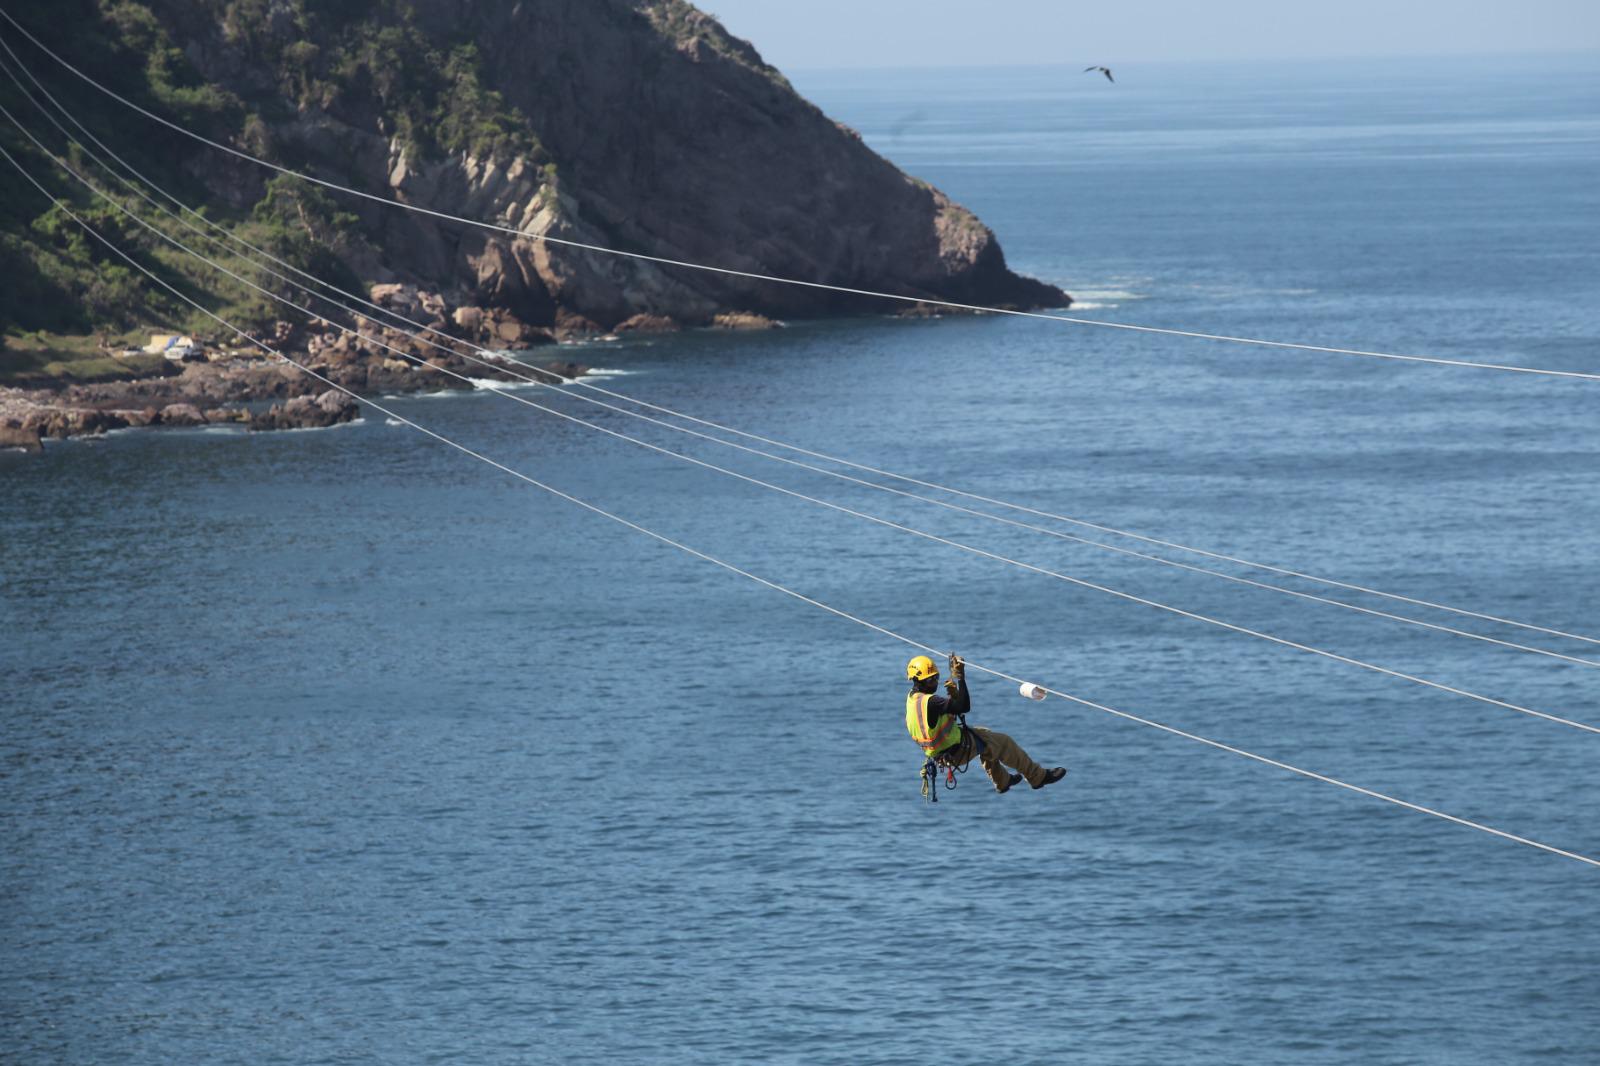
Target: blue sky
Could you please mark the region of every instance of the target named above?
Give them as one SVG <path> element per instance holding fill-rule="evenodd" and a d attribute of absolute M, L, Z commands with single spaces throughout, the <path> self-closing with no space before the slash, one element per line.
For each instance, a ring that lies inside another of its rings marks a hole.
<path fill-rule="evenodd" d="M 699 0 L 699 7 L 718 16 L 731 31 L 752 41 L 767 60 L 782 69 L 837 67 L 986 65 L 1065 63 L 1083 65 L 1157 61 L 1409 56 L 1546 52 L 1600 52 L 1600 0 L 1324 0 L 1315 4 L 1297 0 L 1107 0 L 1095 4 L 1058 0 Z"/>

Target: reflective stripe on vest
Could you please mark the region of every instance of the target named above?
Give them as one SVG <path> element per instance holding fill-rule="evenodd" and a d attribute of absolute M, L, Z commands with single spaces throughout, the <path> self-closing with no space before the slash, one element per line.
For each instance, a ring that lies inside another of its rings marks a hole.
<path fill-rule="evenodd" d="M 927 755 L 933 756 L 961 742 L 961 729 L 957 717 L 947 714 L 941 715 L 931 729 L 927 722 L 927 708 L 930 694 L 913 692 L 907 695 L 906 725 L 913 739 Z"/>

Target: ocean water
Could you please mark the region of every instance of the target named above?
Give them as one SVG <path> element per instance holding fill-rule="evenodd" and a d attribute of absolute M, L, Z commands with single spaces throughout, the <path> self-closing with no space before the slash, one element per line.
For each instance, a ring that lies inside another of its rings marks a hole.
<path fill-rule="evenodd" d="M 973 721 L 1009 732 L 1065 782 L 996 796 L 976 770 L 929 806 L 902 722 L 902 644 L 653 541 L 428 440 L 370 406 L 359 424 L 314 433 L 138 432 L 0 457 L 0 1059 L 21 1063 L 1085 1062 L 1593 1063 L 1600 1055 L 1600 870 L 1058 699 L 1035 703 L 975 672 Z M 1600 61 L 1589 58 L 1342 65 L 1119 68 L 1115 87 L 1072 70 L 799 72 L 796 85 L 895 161 L 979 212 L 1019 269 L 1067 286 L 1090 318 L 1565 370 L 1600 371 Z M 606 387 L 818 450 L 1103 525 L 1590 637 L 1600 636 L 1600 383 L 1264 349 L 1016 319 L 861 319 L 755 335 L 697 334 L 596 346 L 577 357 L 611 370 Z M 1600 736 L 1151 608 L 783 496 L 482 393 L 383 400 L 394 412 L 628 519 L 880 626 L 1107 706 L 1576 853 L 1600 858 Z M 758 478 L 1109 588 L 1521 706 L 1600 726 L 1597 669 L 1277 594 L 894 497 L 589 408 L 567 395 L 560 408 Z M 1600 647 L 1118 541 L 1243 576 L 1593 660 Z"/>

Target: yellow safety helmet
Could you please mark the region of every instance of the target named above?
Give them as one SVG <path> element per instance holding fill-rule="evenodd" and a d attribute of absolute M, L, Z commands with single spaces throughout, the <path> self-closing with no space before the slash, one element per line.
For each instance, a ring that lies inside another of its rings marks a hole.
<path fill-rule="evenodd" d="M 938 670 L 931 658 L 924 655 L 920 655 L 911 659 L 907 665 L 908 680 L 923 680 L 938 677 Z"/>

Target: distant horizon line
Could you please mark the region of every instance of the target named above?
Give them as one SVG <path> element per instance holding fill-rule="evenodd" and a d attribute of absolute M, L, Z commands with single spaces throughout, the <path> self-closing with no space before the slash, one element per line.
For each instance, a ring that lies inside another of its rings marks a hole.
<path fill-rule="evenodd" d="M 1345 54 L 1220 57 L 1212 58 L 1107 59 L 1100 56 L 1097 63 L 1087 52 L 1083 58 L 1057 61 L 938 63 L 912 62 L 888 62 L 873 64 L 797 65 L 792 67 L 776 67 L 783 73 L 835 73 L 856 71 L 905 70 L 981 70 L 1074 69 L 1080 65 L 1108 65 L 1114 70 L 1119 68 L 1195 66 L 1279 66 L 1308 63 L 1377 64 L 1400 62 L 1436 62 L 1486 60 L 1589 60 L 1600 66 L 1600 49 L 1550 49 L 1485 52 L 1478 51 L 1349 55 Z M 763 60 L 772 66 L 778 66 L 763 55 Z"/>

